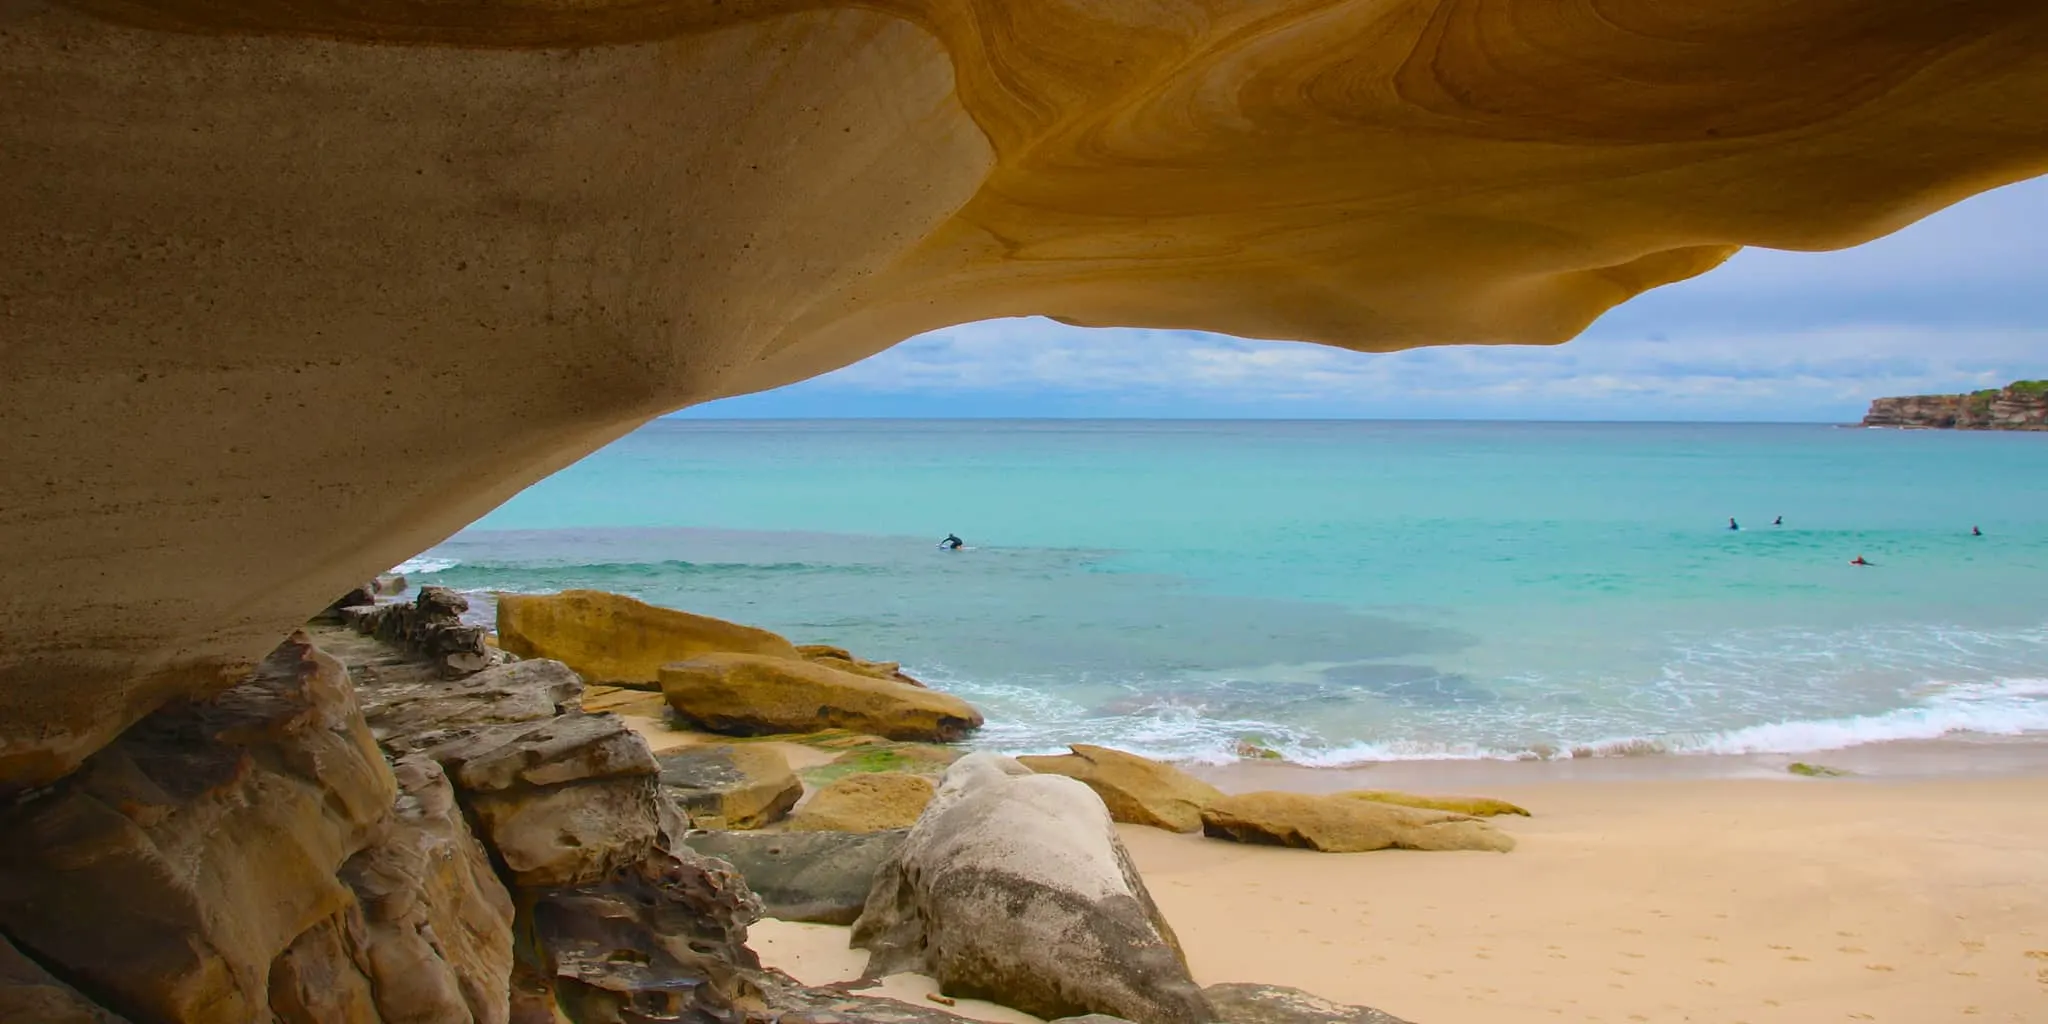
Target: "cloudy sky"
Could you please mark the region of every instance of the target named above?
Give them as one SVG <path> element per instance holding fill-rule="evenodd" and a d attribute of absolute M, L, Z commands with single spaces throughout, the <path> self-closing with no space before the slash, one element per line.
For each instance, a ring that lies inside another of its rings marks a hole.
<path fill-rule="evenodd" d="M 1012 416 L 1303 417 L 1840 421 L 1857 419 L 1873 396 L 1967 390 L 2048 373 L 2048 177 L 1976 197 L 1884 239 L 1853 250 L 1816 254 L 1747 249 L 1713 273 L 1646 294 L 1610 313 L 1576 341 L 1557 347 L 1445 347 L 1374 356 L 1297 343 L 1249 341 L 1189 331 L 1072 328 L 1036 318 L 982 322 L 924 335 L 839 372 L 769 393 L 711 403 L 684 415 L 717 417 Z"/>

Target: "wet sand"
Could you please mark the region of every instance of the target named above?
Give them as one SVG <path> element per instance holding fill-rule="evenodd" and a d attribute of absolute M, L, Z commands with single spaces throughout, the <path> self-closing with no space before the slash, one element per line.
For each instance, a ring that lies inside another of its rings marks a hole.
<path fill-rule="evenodd" d="M 1444 763 L 1338 771 L 1251 765 L 1206 771 L 1228 789 L 1382 787 L 1503 797 L 1533 809 L 1537 817 L 1500 822 L 1520 843 L 1513 854 L 1384 852 L 1338 855 L 1253 847 L 1126 826 L 1124 838 L 1202 982 L 1253 981 L 1297 986 L 1330 998 L 1375 1006 L 1421 1024 L 1495 1024 L 1542 1020 L 1780 1024 L 1849 1020 L 1923 1024 L 2048 1021 L 2048 775 L 1918 778 L 1907 762 L 1924 754 L 1926 768 L 1949 754 L 1891 751 L 1898 778 L 1801 779 L 1759 762 L 1756 777 L 1689 778 L 1695 757 L 1479 766 L 1461 771 Z M 844 949 L 846 929 L 762 923 L 755 935 L 768 960 L 811 982 L 857 976 L 865 955 Z"/>

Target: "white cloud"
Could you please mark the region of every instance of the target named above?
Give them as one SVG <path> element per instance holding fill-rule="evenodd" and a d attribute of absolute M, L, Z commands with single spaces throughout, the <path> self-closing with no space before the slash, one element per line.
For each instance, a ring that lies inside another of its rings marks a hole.
<path fill-rule="evenodd" d="M 815 382 L 814 387 L 885 392 L 964 392 L 1089 394 L 1238 405 L 1302 403 L 1347 407 L 1356 413 L 1453 403 L 1470 416 L 1492 401 L 1518 406 L 1623 403 L 1638 415 L 1658 403 L 1797 407 L 1860 405 L 1874 395 L 1950 390 L 2001 384 L 2048 350 L 2048 328 L 1953 330 L 1890 325 L 1848 326 L 1780 333 L 1678 335 L 1663 339 L 1588 338 L 1559 347 L 1448 347 L 1387 354 L 1363 354 L 1297 343 L 1251 341 L 1193 332 L 1074 328 L 1036 318 L 975 323 L 928 334 Z"/>
<path fill-rule="evenodd" d="M 2048 177 L 1979 196 L 1879 241 L 1837 254 L 1745 251 L 1711 274 L 1646 294 L 1611 312 L 1579 339 L 1560 347 L 1449 347 L 1373 356 L 1296 343 L 1258 342 L 1185 331 L 1070 328 L 1038 317 L 969 324 L 925 335 L 834 374 L 787 389 L 767 402 L 781 414 L 805 415 L 812 399 L 850 399 L 891 414 L 959 414 L 986 397 L 1014 414 L 1031 414 L 1036 401 L 1067 414 L 1228 415 L 1847 419 L 1879 395 L 1955 391 L 2048 374 Z"/>

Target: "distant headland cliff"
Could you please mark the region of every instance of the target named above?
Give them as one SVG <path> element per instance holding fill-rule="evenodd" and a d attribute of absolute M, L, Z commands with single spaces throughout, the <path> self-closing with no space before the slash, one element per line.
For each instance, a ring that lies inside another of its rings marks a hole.
<path fill-rule="evenodd" d="M 2048 380 L 2016 381 L 2002 389 L 1986 389 L 1970 393 L 1879 398 L 1874 400 L 1862 422 L 1865 427 L 1933 428 L 1987 430 L 2048 430 Z"/>

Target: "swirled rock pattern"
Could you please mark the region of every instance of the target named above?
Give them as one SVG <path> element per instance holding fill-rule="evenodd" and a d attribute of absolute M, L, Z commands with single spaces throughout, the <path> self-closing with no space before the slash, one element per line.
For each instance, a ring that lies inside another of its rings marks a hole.
<path fill-rule="evenodd" d="M 165 700 L 226 689 L 305 616 L 538 479 L 664 410 L 829 371 L 928 328 L 985 317 L 1042 312 L 1075 323 L 1202 328 L 1374 350 L 1441 342 L 1558 342 L 1639 291 L 1708 270 L 1742 244 L 1814 249 L 1860 243 L 1977 191 L 2048 170 L 2048 7 L 2024 0 L 1932 5 L 1921 0 L 775 0 L 499 3 L 482 0 L 8 0 L 0 15 L 0 397 L 0 594 L 0 789 L 50 783 Z"/>

